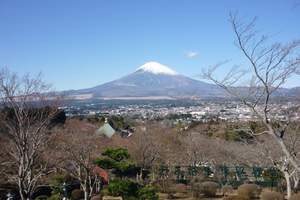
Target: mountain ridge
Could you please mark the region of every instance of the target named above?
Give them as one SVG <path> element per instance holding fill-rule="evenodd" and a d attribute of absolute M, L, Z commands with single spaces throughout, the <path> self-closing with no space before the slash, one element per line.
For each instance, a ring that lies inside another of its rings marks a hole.
<path fill-rule="evenodd" d="M 72 99 L 124 99 L 148 99 L 171 99 L 194 98 L 200 99 L 211 98 L 223 98 L 229 96 L 223 89 L 216 85 L 193 79 L 183 75 L 164 65 L 157 62 L 151 61 L 139 67 L 132 73 L 115 80 L 93 87 L 84 89 L 67 91 L 67 96 Z M 284 94 L 291 94 L 296 91 L 298 94 L 299 88 L 288 89 L 284 88 L 282 90 Z"/>

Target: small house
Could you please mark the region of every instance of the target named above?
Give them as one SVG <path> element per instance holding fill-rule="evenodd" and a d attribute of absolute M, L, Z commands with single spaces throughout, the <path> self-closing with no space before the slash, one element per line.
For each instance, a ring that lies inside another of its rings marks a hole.
<path fill-rule="evenodd" d="M 103 136 L 107 136 L 105 137 L 111 138 L 116 132 L 108 122 L 106 118 L 105 120 L 105 123 L 98 129 L 96 131 L 96 135 Z"/>

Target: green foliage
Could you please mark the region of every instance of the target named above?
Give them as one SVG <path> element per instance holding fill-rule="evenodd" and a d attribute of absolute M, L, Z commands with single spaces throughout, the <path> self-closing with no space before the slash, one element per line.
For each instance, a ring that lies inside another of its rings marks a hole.
<path fill-rule="evenodd" d="M 213 172 L 210 167 L 206 167 L 208 166 L 204 167 L 203 168 L 203 172 L 205 176 L 205 177 L 209 177 Z"/>
<path fill-rule="evenodd" d="M 194 166 L 190 166 L 189 165 L 187 174 L 190 176 L 196 176 L 198 173 L 198 167 Z"/>
<path fill-rule="evenodd" d="M 104 196 L 108 196 L 109 194 L 108 188 L 106 187 L 101 190 L 101 195 Z"/>
<path fill-rule="evenodd" d="M 136 174 L 139 170 L 139 168 L 129 160 L 130 156 L 127 149 L 121 148 L 108 148 L 101 154 L 107 158 L 96 159 L 94 163 L 104 169 L 112 169 L 114 174 L 120 177 L 136 175 Z"/>
<path fill-rule="evenodd" d="M 136 175 L 140 170 L 140 168 L 139 168 L 134 164 L 130 162 L 118 162 L 120 163 L 116 163 L 116 166 L 113 172 L 115 174 L 120 177 L 124 176 L 131 177 Z"/>
<path fill-rule="evenodd" d="M 50 179 L 49 183 L 51 186 L 52 192 L 52 196 L 60 196 L 63 192 L 63 188 L 62 186 L 64 182 L 67 183 L 69 183 L 73 181 L 75 179 L 68 174 L 62 173 L 58 173 L 60 174 L 56 174 Z M 56 197 L 52 197 L 54 198 Z"/>
<path fill-rule="evenodd" d="M 248 124 L 249 128 L 255 133 L 264 131 L 263 130 L 264 126 L 258 122 L 254 121 L 250 121 L 248 122 L 249 126 Z"/>
<path fill-rule="evenodd" d="M 175 166 L 175 170 L 174 173 L 176 176 L 176 180 L 179 181 L 183 180 L 184 179 L 184 175 L 185 175 L 184 171 L 182 171 L 180 166 Z"/>
<path fill-rule="evenodd" d="M 138 194 L 139 200 L 157 200 L 159 199 L 157 194 L 156 193 L 155 187 L 154 189 L 152 186 L 146 186 L 144 187 L 140 189 L 139 188 Z"/>
<path fill-rule="evenodd" d="M 170 170 L 169 170 L 168 166 L 162 165 L 159 167 L 159 172 L 158 172 L 160 177 L 163 177 L 167 176 Z"/>
<path fill-rule="evenodd" d="M 236 166 L 235 169 L 237 177 L 238 175 L 239 180 L 243 181 L 244 180 L 247 178 L 246 175 L 245 168 L 241 166 Z"/>
<path fill-rule="evenodd" d="M 43 196 L 39 196 L 34 199 L 36 200 L 48 200 L 48 196 L 42 195 Z"/>
<path fill-rule="evenodd" d="M 112 169 L 116 167 L 116 161 L 109 159 L 111 158 L 107 158 L 99 159 L 99 158 L 95 160 L 95 164 L 104 169 Z"/>
<path fill-rule="evenodd" d="M 106 156 L 110 158 L 115 161 L 119 162 L 123 160 L 131 158 L 130 157 L 130 156 L 127 149 L 123 148 L 108 148 L 101 154 L 104 156 Z"/>
<path fill-rule="evenodd" d="M 237 134 L 234 130 L 227 130 L 225 134 L 225 139 L 229 141 L 239 141 L 240 139 L 239 134 L 238 136 L 238 132 Z"/>
<path fill-rule="evenodd" d="M 284 195 L 278 192 L 272 191 L 264 191 L 261 196 L 261 199 L 264 200 L 284 200 Z"/>
<path fill-rule="evenodd" d="M 95 160 L 95 164 L 96 164 L 102 168 L 105 169 L 113 169 L 117 170 L 121 172 L 124 172 L 133 168 L 135 168 L 135 165 L 129 161 L 116 161 L 109 158 L 104 158 L 102 159 L 97 159 Z"/>
<path fill-rule="evenodd" d="M 252 172 L 252 173 L 256 180 L 261 177 L 262 177 L 263 172 L 263 168 L 259 167 L 253 167 Z"/>
<path fill-rule="evenodd" d="M 123 177 L 129 177 L 133 175 L 135 176 L 140 170 L 136 165 L 129 160 L 130 156 L 127 149 L 121 148 L 108 148 L 101 154 L 106 157 L 99 159 L 95 160 L 95 164 L 105 169 L 110 169 L 116 176 Z M 104 195 L 118 196 L 122 196 L 126 200 L 158 200 L 158 197 L 154 188 L 149 186 L 142 187 L 137 183 L 128 179 L 116 179 L 110 181 L 108 187 L 100 192 Z"/>
<path fill-rule="evenodd" d="M 226 130 L 225 135 L 225 139 L 229 141 L 235 141 L 237 142 L 242 141 L 246 141 L 244 140 L 248 141 L 254 138 L 248 133 L 244 130 L 240 129 L 229 129 L 231 130 Z"/>
<path fill-rule="evenodd" d="M 136 183 L 130 180 L 123 180 L 118 179 L 110 181 L 110 182 L 108 186 L 108 191 L 110 195 L 115 196 L 121 196 L 126 199 L 129 197 L 137 197 L 138 195 L 138 191 L 140 186 Z"/>
<path fill-rule="evenodd" d="M 107 191 L 108 195 L 115 196 L 120 196 L 124 198 L 126 200 L 158 200 L 158 196 L 154 187 L 150 186 L 141 187 L 138 183 L 132 181 L 127 179 L 117 179 L 110 181 L 110 182 L 107 188 Z"/>
<path fill-rule="evenodd" d="M 59 112 L 58 111 L 54 117 L 53 115 L 53 118 L 51 120 L 51 125 L 54 126 L 58 124 L 64 124 L 66 120 L 66 115 L 65 111 L 61 110 Z"/>
<path fill-rule="evenodd" d="M 267 183 L 268 181 L 271 185 L 269 186 L 274 187 L 283 177 L 283 176 L 282 172 L 275 168 L 270 168 L 265 170 L 264 170 L 262 174 L 262 176 Z"/>
<path fill-rule="evenodd" d="M 48 200 L 60 200 L 63 198 L 58 194 L 55 194 L 51 195 L 51 196 L 46 199 Z"/>

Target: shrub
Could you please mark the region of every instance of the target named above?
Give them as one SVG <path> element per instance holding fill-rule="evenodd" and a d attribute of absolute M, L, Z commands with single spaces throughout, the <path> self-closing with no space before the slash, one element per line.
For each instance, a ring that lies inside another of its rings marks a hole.
<path fill-rule="evenodd" d="M 192 189 L 193 197 L 195 198 L 199 198 L 201 193 L 200 187 L 201 189 L 201 183 L 193 183 L 192 185 Z"/>
<path fill-rule="evenodd" d="M 51 197 L 54 196 L 56 196 L 63 193 L 63 188 L 61 187 L 63 184 L 64 183 L 70 183 L 74 181 L 74 179 L 70 174 L 64 173 L 57 173 L 53 176 L 51 177 L 49 185 L 51 185 L 52 193 Z M 55 199 L 56 197 L 52 197 Z M 58 198 L 57 196 L 58 199 L 62 199 L 60 198 Z"/>
<path fill-rule="evenodd" d="M 262 176 L 265 182 L 270 182 L 272 186 L 277 185 L 281 185 L 281 181 L 284 177 L 283 173 L 278 169 L 273 167 L 263 170 L 263 172 Z M 284 186 L 282 185 L 285 190 L 286 185 L 284 183 Z"/>
<path fill-rule="evenodd" d="M 204 182 L 200 184 L 200 193 L 201 193 L 206 197 L 215 197 L 219 186 L 217 183 L 209 181 L 205 182 Z"/>
<path fill-rule="evenodd" d="M 299 200 L 300 198 L 300 193 L 299 193 L 292 195 L 292 197 L 288 200 Z"/>
<path fill-rule="evenodd" d="M 233 141 L 240 142 L 245 140 L 249 141 L 254 138 L 252 137 L 254 136 L 248 135 L 250 134 L 243 130 L 226 130 L 225 135 L 225 139 L 229 141 Z"/>
<path fill-rule="evenodd" d="M 39 196 L 34 199 L 36 200 L 47 200 L 48 198 L 48 196 L 42 195 L 43 196 Z"/>
<path fill-rule="evenodd" d="M 100 195 L 96 195 L 98 196 L 94 196 L 89 200 L 102 200 L 102 196 Z"/>
<path fill-rule="evenodd" d="M 223 200 L 248 200 L 248 198 L 237 196 L 226 196 L 226 198 L 225 196 Z"/>
<path fill-rule="evenodd" d="M 284 195 L 281 194 L 281 193 L 273 191 L 264 191 L 261 196 L 261 199 L 264 200 L 284 200 Z"/>
<path fill-rule="evenodd" d="M 123 148 L 107 148 L 102 154 L 103 156 L 107 156 L 112 159 L 119 162 L 120 161 L 130 158 L 130 156 L 127 149 Z"/>
<path fill-rule="evenodd" d="M 192 178 L 191 180 L 191 184 L 199 183 L 205 181 L 203 180 L 204 178 L 201 173 L 200 175 L 196 175 L 198 176 Z"/>
<path fill-rule="evenodd" d="M 110 194 L 110 192 L 109 192 L 107 187 L 104 187 L 101 191 L 101 195 L 104 196 L 109 196 Z"/>
<path fill-rule="evenodd" d="M 172 188 L 171 187 L 173 183 L 171 180 L 167 179 L 168 180 L 159 180 L 151 184 L 155 186 L 159 192 L 166 193 L 172 192 Z"/>
<path fill-rule="evenodd" d="M 144 187 L 140 189 L 139 188 L 138 195 L 139 199 L 142 200 L 157 200 L 159 199 L 154 188 L 150 186 L 145 186 L 147 187 Z"/>
<path fill-rule="evenodd" d="M 136 197 L 131 196 L 129 197 L 124 198 L 124 200 L 140 200 Z"/>
<path fill-rule="evenodd" d="M 223 197 L 224 196 L 228 196 L 228 195 L 233 193 L 233 187 L 229 185 L 224 185 L 222 188 Z"/>
<path fill-rule="evenodd" d="M 127 149 L 121 148 L 107 148 L 102 154 L 102 155 L 107 157 L 103 158 L 100 158 L 96 159 L 94 163 L 100 167 L 106 169 L 113 169 L 112 172 L 114 174 L 118 177 L 134 177 L 140 169 L 133 163 L 129 160 L 130 156 Z"/>
<path fill-rule="evenodd" d="M 257 185 L 253 184 L 244 184 L 240 186 L 239 185 L 237 192 L 239 197 L 243 197 L 248 199 L 252 199 L 258 197 L 261 191 L 259 187 Z"/>
<path fill-rule="evenodd" d="M 46 199 L 48 200 L 60 200 L 63 198 L 58 194 L 55 194 L 51 195 L 51 196 Z"/>
<path fill-rule="evenodd" d="M 83 198 L 84 196 L 84 195 L 83 191 L 78 189 L 74 189 L 71 194 L 71 200 L 79 200 Z"/>
<path fill-rule="evenodd" d="M 176 184 L 172 185 L 169 189 L 171 193 L 172 192 L 177 193 L 175 192 L 180 193 L 187 193 L 187 186 L 184 184 Z"/>
<path fill-rule="evenodd" d="M 116 179 L 118 180 L 113 180 L 109 182 L 108 188 L 109 194 L 113 196 L 122 196 L 123 198 L 126 197 L 136 197 L 138 192 L 139 186 L 138 184 L 132 181 L 128 180 L 120 180 Z"/>

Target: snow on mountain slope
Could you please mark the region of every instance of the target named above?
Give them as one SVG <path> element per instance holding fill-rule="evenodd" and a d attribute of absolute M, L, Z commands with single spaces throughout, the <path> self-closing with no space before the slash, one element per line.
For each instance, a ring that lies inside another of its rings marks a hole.
<path fill-rule="evenodd" d="M 148 62 L 143 65 L 136 70 L 137 71 L 143 71 L 155 74 L 159 74 L 172 75 L 177 75 L 179 74 L 175 71 L 169 68 L 168 67 L 157 62 L 151 61 L 153 62 Z"/>
<path fill-rule="evenodd" d="M 203 97 L 220 96 L 224 96 L 224 92 L 218 86 L 195 80 L 180 74 L 173 70 L 159 63 L 155 62 L 148 62 L 140 67 L 134 72 L 128 75 L 116 80 L 100 85 L 91 88 L 74 91 L 73 94 L 79 95 L 86 94 L 92 94 L 93 98 L 105 98 L 128 97 L 143 97 L 152 96 L 150 97 L 165 96 L 174 98 L 189 97 Z"/>
<path fill-rule="evenodd" d="M 85 89 L 68 91 L 69 99 L 75 99 L 82 100 L 95 98 L 96 99 L 117 99 L 119 98 L 124 99 L 128 98 L 133 99 L 138 99 L 151 97 L 151 99 L 156 98 L 169 98 L 173 99 L 180 98 L 220 98 L 228 97 L 228 94 L 222 89 L 216 85 L 192 79 L 180 74 L 164 65 L 157 62 L 147 62 L 132 73 L 113 81 L 90 88 Z M 300 88 L 287 89 L 281 88 L 275 96 L 294 96 L 300 93 Z M 242 87 L 241 88 L 237 88 L 241 93 L 248 92 L 248 88 Z"/>

